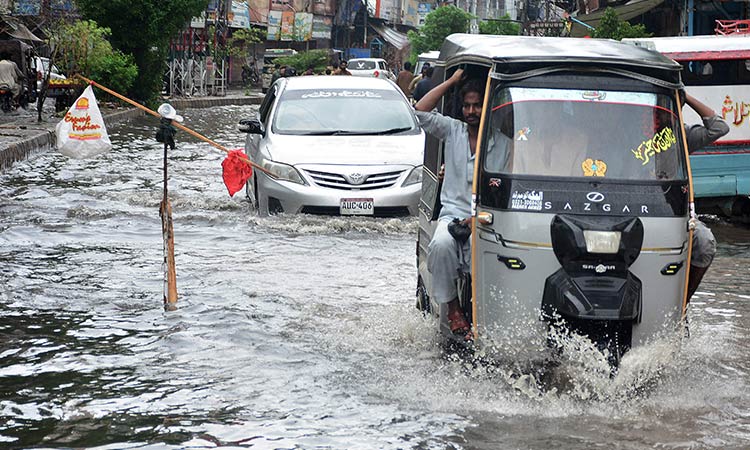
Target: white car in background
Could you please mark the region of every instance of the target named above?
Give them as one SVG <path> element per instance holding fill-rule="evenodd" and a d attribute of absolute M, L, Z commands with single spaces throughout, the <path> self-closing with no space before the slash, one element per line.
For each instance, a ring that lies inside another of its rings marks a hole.
<path fill-rule="evenodd" d="M 269 90 L 260 107 L 257 120 L 241 120 L 240 130 L 248 133 L 244 150 L 249 158 L 265 170 L 255 169 L 245 188 L 248 198 L 261 215 L 281 213 L 301 213 L 335 215 L 403 216 L 417 215 L 422 175 L 422 158 L 425 136 L 407 99 L 393 82 L 376 78 L 308 76 L 279 79 Z"/>
<path fill-rule="evenodd" d="M 357 58 L 347 61 L 348 69 L 352 74 L 354 76 L 369 77 L 389 79 L 395 82 L 396 78 L 395 75 L 389 70 L 385 60 L 380 58 Z"/>
<path fill-rule="evenodd" d="M 37 86 L 37 92 L 41 92 L 41 84 L 47 74 L 47 71 L 49 67 L 49 59 L 45 57 L 35 56 L 33 60 L 34 68 L 36 72 Z M 50 80 L 62 80 L 66 79 L 65 75 L 61 74 L 58 68 L 53 64 L 50 73 Z"/>

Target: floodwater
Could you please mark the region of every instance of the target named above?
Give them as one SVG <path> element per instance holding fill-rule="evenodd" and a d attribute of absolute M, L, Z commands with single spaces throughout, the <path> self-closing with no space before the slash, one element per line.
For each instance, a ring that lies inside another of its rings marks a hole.
<path fill-rule="evenodd" d="M 0 448 L 160 448 L 509 449 L 750 449 L 750 229 L 712 222 L 720 252 L 690 309 L 690 336 L 679 344 L 658 343 L 627 355 L 617 376 L 610 378 L 595 355 L 584 354 L 559 366 L 560 376 L 543 384 L 511 367 L 479 365 L 441 354 L 433 322 L 414 309 L 416 220 L 311 217 L 255 217 L 241 192 L 230 199 L 221 180 L 221 153 L 179 131 L 177 150 L 170 152 L 170 195 L 173 207 L 179 299 L 177 311 L 163 311 L 163 251 L 158 208 L 162 192 L 162 148 L 154 139 L 156 121 L 147 117 L 112 129 L 113 151 L 90 160 L 70 160 L 50 151 L 0 174 Z M 189 126 L 231 148 L 241 146 L 245 136 L 235 130 L 239 119 L 255 115 L 252 106 L 183 111 Z"/>

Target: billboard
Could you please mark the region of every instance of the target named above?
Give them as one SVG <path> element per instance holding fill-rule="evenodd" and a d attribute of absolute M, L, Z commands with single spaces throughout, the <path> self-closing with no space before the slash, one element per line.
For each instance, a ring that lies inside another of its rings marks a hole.
<path fill-rule="evenodd" d="M 15 0 L 15 3 L 13 11 L 16 15 L 39 15 L 41 10 L 41 0 Z"/>
<path fill-rule="evenodd" d="M 312 39 L 331 39 L 332 27 L 332 18 L 330 17 L 316 15 L 313 17 L 312 34 Z"/>
<path fill-rule="evenodd" d="M 418 20 L 419 26 L 420 26 L 424 25 L 425 19 L 426 16 L 431 12 L 432 12 L 433 5 L 430 3 L 419 3 L 418 6 Z"/>
<path fill-rule="evenodd" d="M 290 41 L 294 39 L 294 29 L 295 13 L 292 11 L 282 11 L 281 23 L 280 40 L 285 41 Z"/>
<path fill-rule="evenodd" d="M 282 15 L 282 11 L 269 11 L 268 16 L 267 40 L 279 40 L 280 38 Z"/>
<path fill-rule="evenodd" d="M 228 15 L 228 19 L 229 27 L 234 28 L 243 28 L 248 29 L 251 27 L 250 22 L 250 14 L 248 4 L 244 1 L 232 1 L 232 8 Z"/>
<path fill-rule="evenodd" d="M 294 15 L 294 40 L 299 41 L 307 41 L 312 40 L 313 13 L 299 12 Z"/>
<path fill-rule="evenodd" d="M 403 0 L 403 7 L 404 8 L 403 15 L 403 19 L 402 24 L 414 27 L 419 27 L 419 4 L 418 0 Z"/>

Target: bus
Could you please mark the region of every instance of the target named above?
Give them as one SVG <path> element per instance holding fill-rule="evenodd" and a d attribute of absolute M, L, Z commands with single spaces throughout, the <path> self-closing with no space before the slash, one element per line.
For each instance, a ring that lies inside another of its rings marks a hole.
<path fill-rule="evenodd" d="M 623 39 L 633 44 L 655 50 L 683 65 L 682 79 L 688 93 L 715 110 L 730 125 L 730 132 L 712 145 L 694 152 L 690 158 L 696 202 L 699 212 L 718 213 L 750 221 L 750 34 L 734 34 L 730 35 L 713 35 Z M 689 108 L 685 108 L 685 124 L 700 123 L 701 119 Z"/>

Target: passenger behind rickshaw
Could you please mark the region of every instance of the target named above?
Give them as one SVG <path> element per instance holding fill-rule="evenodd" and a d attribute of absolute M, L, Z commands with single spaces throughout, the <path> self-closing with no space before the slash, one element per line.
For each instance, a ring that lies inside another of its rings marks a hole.
<path fill-rule="evenodd" d="M 448 306 L 447 318 L 452 333 L 463 334 L 466 340 L 472 339 L 470 327 L 460 307 L 456 283 L 460 269 L 467 270 L 470 258 L 468 242 L 458 243 L 450 233 L 449 226 L 455 219 L 466 224 L 471 216 L 470 203 L 474 170 L 474 162 L 486 80 L 469 79 L 460 87 L 459 96 L 463 120 L 447 117 L 433 110 L 442 97 L 462 82 L 463 70 L 458 68 L 451 77 L 428 92 L 415 106 L 417 117 L 424 130 L 445 142 L 445 171 L 440 197 L 442 205 L 437 228 L 429 245 L 427 266 L 433 277 L 433 297 L 437 302 Z M 489 137 L 488 157 L 501 167 L 506 163 L 513 142 L 511 138 L 498 130 Z"/>
<path fill-rule="evenodd" d="M 685 93 L 685 103 L 693 109 L 702 119 L 702 124 L 685 125 L 687 139 L 688 153 L 692 153 L 716 141 L 730 131 L 728 124 L 711 108 L 693 97 Z M 688 287 L 687 298 L 688 302 L 696 290 L 713 260 L 716 250 L 715 238 L 709 228 L 701 221 L 696 219 L 694 222 L 695 226 L 693 234 L 693 251 L 688 281 Z"/>

